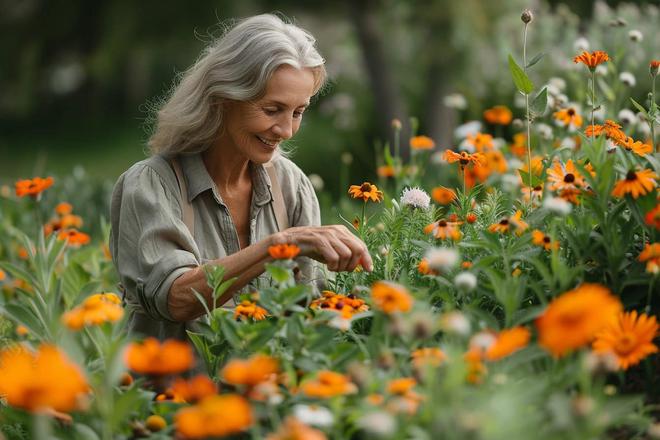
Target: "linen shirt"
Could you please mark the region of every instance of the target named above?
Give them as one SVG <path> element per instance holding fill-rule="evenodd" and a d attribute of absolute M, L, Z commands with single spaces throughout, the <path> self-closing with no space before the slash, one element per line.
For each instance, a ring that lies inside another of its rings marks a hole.
<path fill-rule="evenodd" d="M 187 199 L 194 211 L 194 237 L 183 222 L 182 195 L 175 171 L 165 157 L 156 155 L 135 164 L 120 176 L 113 190 L 111 206 L 110 252 L 124 290 L 124 300 L 128 314 L 128 327 L 130 332 L 146 336 L 186 339 L 186 330 L 195 330 L 195 322 L 176 322 L 168 310 L 168 294 L 173 281 L 184 273 L 209 261 L 232 254 L 240 250 L 239 240 L 232 218 L 203 162 L 201 153 L 177 156 L 187 188 Z M 307 176 L 292 162 L 281 155 L 272 160 L 281 189 L 290 226 L 320 226 L 320 209 L 314 190 Z M 249 243 L 253 244 L 278 231 L 269 176 L 263 165 L 249 163 L 253 183 L 250 204 Z M 302 279 L 310 281 L 318 278 L 317 263 L 303 256 L 299 261 Z M 252 291 L 270 281 L 263 273 L 239 292 Z"/>

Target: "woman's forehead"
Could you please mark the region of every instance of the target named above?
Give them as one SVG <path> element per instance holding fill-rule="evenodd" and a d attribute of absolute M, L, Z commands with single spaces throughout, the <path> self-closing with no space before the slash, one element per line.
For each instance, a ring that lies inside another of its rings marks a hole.
<path fill-rule="evenodd" d="M 314 94 L 315 81 L 314 72 L 310 69 L 298 69 L 291 66 L 285 65 L 278 68 L 272 75 L 267 84 L 265 93 L 262 100 L 278 105 L 293 107 L 309 106 L 310 97 Z"/>

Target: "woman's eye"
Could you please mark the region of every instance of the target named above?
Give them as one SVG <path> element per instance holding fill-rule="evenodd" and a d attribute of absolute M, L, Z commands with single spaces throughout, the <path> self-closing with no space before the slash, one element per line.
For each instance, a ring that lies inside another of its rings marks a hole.
<path fill-rule="evenodd" d="M 296 118 L 301 118 L 304 112 L 304 110 L 296 110 L 295 112 L 294 110 L 293 116 Z"/>
<path fill-rule="evenodd" d="M 264 108 L 264 113 L 270 116 L 275 115 L 278 111 L 277 109 L 269 108 Z"/>

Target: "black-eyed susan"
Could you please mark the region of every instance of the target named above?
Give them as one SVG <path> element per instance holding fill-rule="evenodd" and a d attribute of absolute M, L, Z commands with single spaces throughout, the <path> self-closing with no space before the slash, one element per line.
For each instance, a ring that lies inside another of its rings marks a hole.
<path fill-rule="evenodd" d="M 654 189 L 657 185 L 657 181 L 658 177 L 653 170 L 644 169 L 639 171 L 629 170 L 624 179 L 617 181 L 611 194 L 615 197 L 620 198 L 624 197 L 626 194 L 630 194 L 635 199 L 648 193 Z"/>
<path fill-rule="evenodd" d="M 575 107 L 570 106 L 553 113 L 554 119 L 563 127 L 567 128 L 570 130 L 575 130 L 583 125 L 583 119 Z"/>
<path fill-rule="evenodd" d="M 532 240 L 533 244 L 542 247 L 547 250 L 559 249 L 559 241 L 553 241 L 550 236 L 546 235 L 546 234 L 539 230 L 534 230 L 532 233 Z"/>
<path fill-rule="evenodd" d="M 624 137 L 626 138 L 616 143 L 618 145 L 626 150 L 634 153 L 640 156 L 644 156 L 649 153 L 653 152 L 653 149 L 651 145 L 640 141 L 636 141 L 631 137 Z"/>
<path fill-rule="evenodd" d="M 461 239 L 462 234 L 459 228 L 459 222 L 450 222 L 444 219 L 438 221 L 427 225 L 424 229 L 424 234 L 433 234 L 435 238 L 442 240 L 450 239 L 456 241 Z"/>
<path fill-rule="evenodd" d="M 351 197 L 355 199 L 362 199 L 365 203 L 368 201 L 378 202 L 382 201 L 383 197 L 383 192 L 379 190 L 377 186 L 369 182 L 365 182 L 361 185 L 351 185 L 348 192 Z"/>
<path fill-rule="evenodd" d="M 551 167 L 547 169 L 548 188 L 553 191 L 568 189 L 578 189 L 585 186 L 584 179 L 577 169 L 575 165 L 570 158 L 564 165 L 559 161 L 555 161 Z"/>
<path fill-rule="evenodd" d="M 475 134 L 468 134 L 466 138 L 466 142 L 474 147 L 477 152 L 481 153 L 493 150 L 494 144 L 492 135 L 479 132 Z"/>

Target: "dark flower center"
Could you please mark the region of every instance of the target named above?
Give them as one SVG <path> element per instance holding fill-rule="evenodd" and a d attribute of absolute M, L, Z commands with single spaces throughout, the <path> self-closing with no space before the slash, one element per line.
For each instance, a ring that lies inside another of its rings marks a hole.
<path fill-rule="evenodd" d="M 637 175 L 635 171 L 631 170 L 626 174 L 626 180 L 629 181 L 633 181 L 637 180 Z"/>
<path fill-rule="evenodd" d="M 507 226 L 509 224 L 509 220 L 507 219 L 503 219 L 498 223 L 503 226 Z"/>
<path fill-rule="evenodd" d="M 543 188 L 539 185 L 536 186 L 532 189 L 537 192 L 541 191 L 542 189 Z"/>
<path fill-rule="evenodd" d="M 570 116 L 574 116 L 575 114 L 575 110 L 571 108 L 570 107 L 567 111 L 567 114 Z"/>
<path fill-rule="evenodd" d="M 371 185 L 368 183 L 363 183 L 360 189 L 363 192 L 367 192 L 371 191 Z"/>
<path fill-rule="evenodd" d="M 545 243 L 550 243 L 551 240 L 550 239 L 548 236 L 544 236 L 543 241 Z"/>
<path fill-rule="evenodd" d="M 446 227 L 447 226 L 447 222 L 445 220 L 441 220 L 438 222 L 438 226 L 442 227 Z"/>
<path fill-rule="evenodd" d="M 564 182 L 569 183 L 573 183 L 575 180 L 575 175 L 571 173 L 567 173 L 564 178 Z"/>

